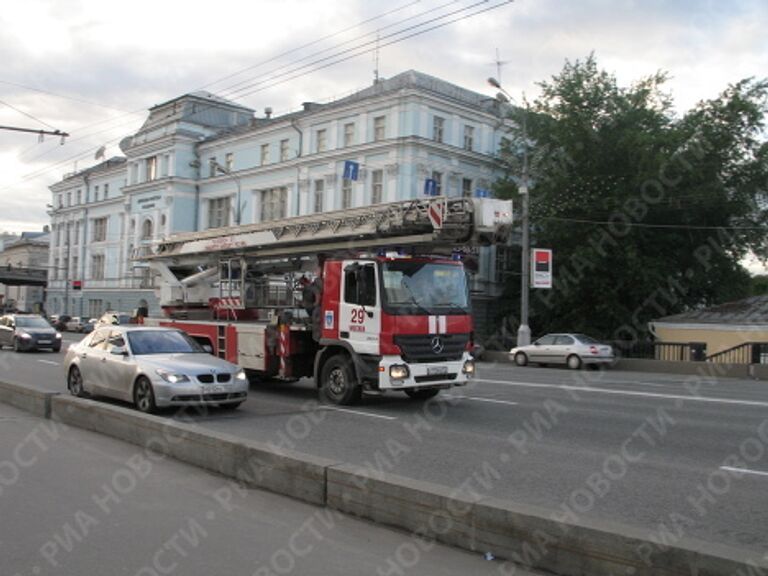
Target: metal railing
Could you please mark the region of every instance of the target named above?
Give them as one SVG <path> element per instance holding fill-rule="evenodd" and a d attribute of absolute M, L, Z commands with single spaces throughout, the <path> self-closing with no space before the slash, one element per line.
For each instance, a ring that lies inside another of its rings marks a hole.
<path fill-rule="evenodd" d="M 764 342 L 746 342 L 724 350 L 720 351 L 707 357 L 707 362 L 720 363 L 745 364 L 768 364 L 768 343 Z"/>
<path fill-rule="evenodd" d="M 618 357 L 638 359 L 648 359 L 685 362 L 706 360 L 706 344 L 698 342 L 665 342 L 643 341 L 615 341 L 611 343 Z"/>

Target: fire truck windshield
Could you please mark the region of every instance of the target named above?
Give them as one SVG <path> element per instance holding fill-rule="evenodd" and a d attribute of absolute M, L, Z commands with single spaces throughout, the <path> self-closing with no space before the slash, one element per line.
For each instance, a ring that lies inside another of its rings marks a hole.
<path fill-rule="evenodd" d="M 409 260 L 386 261 L 382 264 L 383 298 L 384 309 L 389 313 L 398 315 L 419 314 L 437 314 L 444 315 L 469 313 L 468 287 L 463 266 L 446 263 L 440 263 Z"/>

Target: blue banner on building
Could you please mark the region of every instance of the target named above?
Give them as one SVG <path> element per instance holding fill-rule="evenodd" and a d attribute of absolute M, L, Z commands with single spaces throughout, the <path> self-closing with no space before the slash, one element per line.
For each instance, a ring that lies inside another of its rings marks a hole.
<path fill-rule="evenodd" d="M 354 161 L 347 160 L 344 165 L 343 180 L 358 180 L 359 168 L 359 163 Z"/>

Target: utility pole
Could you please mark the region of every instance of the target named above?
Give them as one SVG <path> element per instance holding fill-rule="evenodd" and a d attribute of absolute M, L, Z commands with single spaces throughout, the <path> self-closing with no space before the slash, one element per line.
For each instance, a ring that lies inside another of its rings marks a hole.
<path fill-rule="evenodd" d="M 68 133 L 57 130 L 52 131 L 39 129 L 31 129 L 18 127 L 6 126 L 0 126 L 0 130 L 5 130 L 22 132 L 38 134 L 40 142 L 45 135 L 56 136 L 61 137 L 61 144 L 64 144 L 64 139 L 70 136 Z"/>

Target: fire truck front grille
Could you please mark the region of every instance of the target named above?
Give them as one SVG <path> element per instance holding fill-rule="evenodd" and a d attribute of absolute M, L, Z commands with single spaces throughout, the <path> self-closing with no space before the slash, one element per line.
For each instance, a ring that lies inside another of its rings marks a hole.
<path fill-rule="evenodd" d="M 439 335 L 394 335 L 394 343 L 400 347 L 404 361 L 411 363 L 421 363 L 443 361 L 453 361 L 461 359 L 469 340 L 469 334 L 443 334 Z"/>

